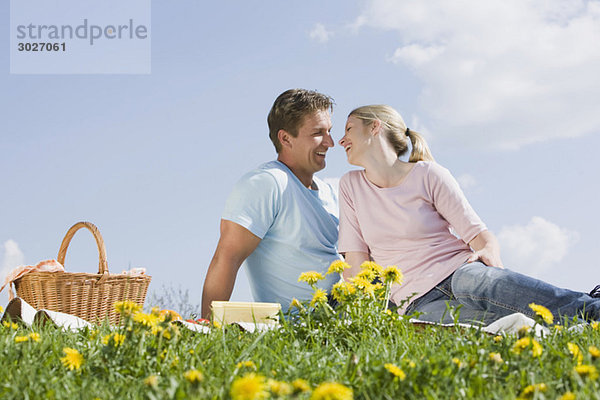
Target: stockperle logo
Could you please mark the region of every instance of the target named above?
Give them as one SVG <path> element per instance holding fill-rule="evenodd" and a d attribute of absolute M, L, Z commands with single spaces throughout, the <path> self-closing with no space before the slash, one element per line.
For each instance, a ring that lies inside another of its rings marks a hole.
<path fill-rule="evenodd" d="M 148 39 L 148 27 L 145 25 L 140 25 L 134 24 L 134 19 L 129 19 L 128 24 L 116 25 L 101 25 L 89 24 L 87 17 L 81 24 L 76 26 L 68 25 L 43 25 L 30 23 L 29 25 L 19 25 L 16 27 L 17 33 L 17 39 L 48 41 L 53 40 L 78 39 L 89 40 L 89 44 L 92 45 L 100 39 L 112 40 L 116 39 L 120 40 L 125 39 Z"/>
<path fill-rule="evenodd" d="M 150 0 L 58 0 L 50 2 L 46 0 L 11 0 L 10 37 L 10 73 L 18 74 L 149 74 L 151 70 L 151 49 Z"/>

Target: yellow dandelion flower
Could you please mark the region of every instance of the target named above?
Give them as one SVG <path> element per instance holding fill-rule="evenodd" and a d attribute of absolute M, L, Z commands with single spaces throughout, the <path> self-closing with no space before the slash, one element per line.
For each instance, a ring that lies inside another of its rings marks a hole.
<path fill-rule="evenodd" d="M 502 363 L 503 361 L 502 357 L 501 357 L 500 353 L 495 352 L 491 352 L 489 355 L 489 359 L 497 363 Z"/>
<path fill-rule="evenodd" d="M 142 307 L 138 304 L 132 301 L 118 301 L 113 304 L 114 308 L 116 312 L 122 315 L 131 315 L 135 313 L 142 311 Z"/>
<path fill-rule="evenodd" d="M 591 356 L 595 359 L 600 358 L 600 349 L 599 349 L 595 346 L 589 346 L 588 350 Z"/>
<path fill-rule="evenodd" d="M 170 329 L 164 329 L 162 332 L 162 337 L 163 337 L 168 340 L 170 340 L 171 339 L 173 335 Z"/>
<path fill-rule="evenodd" d="M 64 366 L 70 370 L 79 369 L 84 362 L 84 358 L 82 354 L 78 350 L 71 348 L 65 347 L 67 348 L 63 348 L 63 351 L 66 355 L 60 359 Z"/>
<path fill-rule="evenodd" d="M 155 327 L 160 321 L 160 320 L 159 316 L 152 313 L 151 314 L 147 314 L 139 312 L 139 313 L 134 314 L 133 319 L 136 322 L 142 325 L 149 327 Z"/>
<path fill-rule="evenodd" d="M 151 327 L 151 333 L 156 336 L 163 332 L 164 328 L 161 326 L 159 325 L 155 325 Z"/>
<path fill-rule="evenodd" d="M 494 342 L 498 343 L 502 341 L 503 340 L 503 336 L 501 335 L 496 335 L 498 336 L 494 336 L 493 341 L 494 339 Z"/>
<path fill-rule="evenodd" d="M 256 370 L 257 368 L 254 362 L 250 360 L 246 361 L 242 361 L 237 363 L 236 365 L 236 369 L 248 368 L 251 369 Z"/>
<path fill-rule="evenodd" d="M 411 360 L 411 361 L 408 362 L 408 366 L 413 369 L 417 366 L 416 365 L 415 362 Z"/>
<path fill-rule="evenodd" d="M 354 287 L 362 291 L 366 286 L 370 286 L 371 285 L 371 281 L 362 277 L 357 275 L 356 277 L 350 278 L 350 283 L 351 281 L 354 286 Z"/>
<path fill-rule="evenodd" d="M 39 333 L 35 332 L 33 332 L 29 334 L 29 338 L 33 341 L 38 342 L 40 341 L 40 337 Z"/>
<path fill-rule="evenodd" d="M 15 343 L 20 343 L 25 342 L 29 340 L 29 336 L 16 336 L 14 340 L 15 340 Z"/>
<path fill-rule="evenodd" d="M 534 357 L 538 357 L 542 355 L 543 349 L 542 347 L 536 340 L 529 337 L 525 337 L 520 339 L 516 341 L 512 348 L 512 351 L 517 354 L 521 354 L 524 350 L 531 349 L 532 355 Z"/>
<path fill-rule="evenodd" d="M 306 380 L 302 379 L 299 378 L 291 382 L 291 384 L 294 390 L 294 392 L 301 393 L 307 392 L 311 390 L 310 384 Z"/>
<path fill-rule="evenodd" d="M 279 381 L 272 379 L 268 379 L 267 384 L 270 390 L 273 395 L 281 397 L 290 395 L 293 390 L 292 386 L 288 383 L 283 381 Z"/>
<path fill-rule="evenodd" d="M 376 291 L 380 290 L 384 288 L 382 284 L 378 282 L 379 283 L 372 284 L 373 290 Z M 383 298 L 383 292 L 381 297 Z"/>
<path fill-rule="evenodd" d="M 380 287 L 379 283 L 378 285 L 373 284 L 369 284 L 364 286 L 363 290 L 362 290 L 364 294 L 366 294 L 370 296 L 374 296 L 375 292 Z"/>
<path fill-rule="evenodd" d="M 0 313 L 3 313 L 4 311 L 4 309 L 1 305 L 0 307 Z"/>
<path fill-rule="evenodd" d="M 158 376 L 156 375 L 151 375 L 146 378 L 145 378 L 143 382 L 147 386 L 155 388 L 158 386 Z"/>
<path fill-rule="evenodd" d="M 580 364 L 583 360 L 583 355 L 580 349 L 576 344 L 570 342 L 568 343 L 567 344 L 568 350 L 573 356 L 574 361 L 576 359 L 578 364 Z"/>
<path fill-rule="evenodd" d="M 547 386 L 545 383 L 542 383 L 538 384 L 530 385 L 524 388 L 519 397 L 519 399 L 528 399 L 532 398 L 535 393 L 540 392 L 546 392 L 547 390 Z"/>
<path fill-rule="evenodd" d="M 391 373 L 396 378 L 400 379 L 401 381 L 405 380 L 406 376 L 406 374 L 396 365 L 391 363 L 388 363 L 384 364 L 385 369 Z"/>
<path fill-rule="evenodd" d="M 562 332 L 564 328 L 562 325 L 554 325 L 554 330 L 557 332 Z"/>
<path fill-rule="evenodd" d="M 576 399 L 575 395 L 571 392 L 567 392 L 562 395 L 562 396 L 557 399 L 560 400 L 574 400 Z"/>
<path fill-rule="evenodd" d="M 534 303 L 530 303 L 529 306 L 535 313 L 543 319 L 546 324 L 552 324 L 553 322 L 553 315 L 550 311 L 550 310 L 543 306 Z"/>
<path fill-rule="evenodd" d="M 324 290 L 320 289 L 317 289 L 314 294 L 312 299 L 310 303 L 311 307 L 313 307 L 317 304 L 322 304 L 327 303 L 327 294 Z"/>
<path fill-rule="evenodd" d="M 313 285 L 314 285 L 319 281 L 324 279 L 324 277 L 321 273 L 314 271 L 311 271 L 307 272 L 302 272 L 298 279 L 298 282 L 305 282 L 312 286 Z"/>
<path fill-rule="evenodd" d="M 296 308 L 296 309 L 300 310 L 304 309 L 304 307 L 300 301 L 298 299 L 294 298 L 293 298 L 290 304 L 290 307 Z"/>
<path fill-rule="evenodd" d="M 452 357 L 452 362 L 460 368 L 464 367 L 465 364 L 457 358 L 455 356 L 453 359 Z"/>
<path fill-rule="evenodd" d="M 319 385 L 313 392 L 309 400 L 353 400 L 353 390 L 341 384 L 334 382 L 326 382 Z"/>
<path fill-rule="evenodd" d="M 403 280 L 403 275 L 399 269 L 395 266 L 394 265 L 392 266 L 388 266 L 383 270 L 382 274 L 382 278 L 384 282 L 385 283 L 402 284 Z"/>
<path fill-rule="evenodd" d="M 113 337 L 114 345 L 116 347 L 122 345 L 125 340 L 125 335 L 117 333 L 115 333 Z"/>
<path fill-rule="evenodd" d="M 159 356 L 161 360 L 164 360 L 167 354 L 167 349 L 163 349 L 163 350 Z"/>
<path fill-rule="evenodd" d="M 203 380 L 203 374 L 199 371 L 195 369 L 187 370 L 184 374 L 184 378 L 189 382 L 193 384 L 197 384 Z"/>
<path fill-rule="evenodd" d="M 372 261 L 364 261 L 359 267 L 363 270 L 367 270 L 371 271 L 375 275 L 373 279 L 380 277 L 383 271 L 383 268 L 378 264 Z"/>
<path fill-rule="evenodd" d="M 350 283 L 344 281 L 340 281 L 332 286 L 331 293 L 333 298 L 339 302 L 343 302 L 347 297 L 355 293 L 356 289 L 357 288 Z"/>
<path fill-rule="evenodd" d="M 590 324 L 590 325 L 592 329 L 597 330 L 598 330 L 599 326 L 600 326 L 600 322 L 596 321 L 595 321 Z"/>
<path fill-rule="evenodd" d="M 17 330 L 19 326 L 15 323 L 6 321 L 3 321 L 3 326 L 7 328 L 12 328 L 13 330 Z"/>
<path fill-rule="evenodd" d="M 265 381 L 265 377 L 254 373 L 250 373 L 234 380 L 231 386 L 230 393 L 232 400 L 260 400 L 269 397 L 269 395 Z"/>
<path fill-rule="evenodd" d="M 599 374 L 595 366 L 593 365 L 577 365 L 574 369 L 577 374 L 582 377 L 586 377 L 590 379 L 591 380 L 595 380 L 598 378 Z"/>
<path fill-rule="evenodd" d="M 102 340 L 102 344 L 104 345 L 108 345 L 108 344 L 110 340 L 112 335 L 110 334 L 103 336 Z"/>
<path fill-rule="evenodd" d="M 347 289 L 346 291 L 347 284 L 346 282 L 340 281 L 333 285 L 331 290 L 331 294 L 334 299 L 339 302 L 342 302 L 347 295 Z"/>
<path fill-rule="evenodd" d="M 528 335 L 531 329 L 531 327 L 527 325 L 524 325 L 520 327 L 517 332 L 517 336 L 520 338 Z"/>
<path fill-rule="evenodd" d="M 331 263 L 327 272 L 326 271 L 326 275 L 336 273 L 342 274 L 345 269 L 348 269 L 352 267 L 347 263 L 341 260 L 336 260 Z"/>
<path fill-rule="evenodd" d="M 366 281 L 370 283 L 374 280 L 375 280 L 377 276 L 375 272 L 369 269 L 364 269 L 358 273 L 358 274 L 354 277 L 363 279 Z"/>
<path fill-rule="evenodd" d="M 367 279 L 359 274 L 350 280 L 355 287 L 363 293 L 371 296 L 374 294 L 375 290 L 381 287 L 381 285 L 376 285 L 372 284 L 370 279 Z"/>

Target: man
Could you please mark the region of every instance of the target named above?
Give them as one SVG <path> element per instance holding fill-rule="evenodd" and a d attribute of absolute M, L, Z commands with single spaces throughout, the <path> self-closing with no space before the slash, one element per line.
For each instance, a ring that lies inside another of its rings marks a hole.
<path fill-rule="evenodd" d="M 253 297 L 256 301 L 281 303 L 285 311 L 293 298 L 308 299 L 312 296 L 312 290 L 307 284 L 297 281 L 300 273 L 312 270 L 324 272 L 332 261 L 340 258 L 337 252 L 338 224 L 338 212 L 337 195 L 330 186 L 312 175 L 324 168 L 326 153 L 334 144 L 330 134 L 333 99 L 318 92 L 301 89 L 292 89 L 284 92 L 276 99 L 268 116 L 269 134 L 277 153 L 277 160 L 266 163 L 244 175 L 235 186 L 226 203 L 220 226 L 220 238 L 205 279 L 202 300 L 202 315 L 207 319 L 210 315 L 210 305 L 213 300 L 229 300 L 239 268 L 245 260 Z M 321 287 L 328 290 L 335 281 L 334 276 L 329 276 L 319 283 Z"/>

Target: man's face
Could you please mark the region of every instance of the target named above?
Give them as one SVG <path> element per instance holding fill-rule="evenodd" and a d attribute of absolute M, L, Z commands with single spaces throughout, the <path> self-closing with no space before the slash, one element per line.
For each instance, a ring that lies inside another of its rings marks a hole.
<path fill-rule="evenodd" d="M 325 168 L 325 158 L 327 150 L 335 145 L 330 134 L 332 126 L 329 110 L 321 110 L 305 116 L 299 128 L 297 137 L 290 137 L 290 141 L 292 145 L 290 149 L 290 157 L 293 161 L 292 169 L 304 174 L 312 174 Z"/>

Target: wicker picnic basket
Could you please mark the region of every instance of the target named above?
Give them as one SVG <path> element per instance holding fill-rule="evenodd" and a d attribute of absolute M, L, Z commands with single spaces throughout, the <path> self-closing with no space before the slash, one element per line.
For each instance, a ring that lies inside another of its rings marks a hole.
<path fill-rule="evenodd" d="M 109 274 L 106 253 L 104 242 L 96 226 L 89 222 L 78 222 L 69 229 L 61 244 L 57 261 L 64 266 L 65 256 L 71 239 L 78 230 L 85 227 L 93 234 L 99 251 L 99 273 L 45 272 L 29 272 L 14 282 L 17 295 L 37 309 L 46 309 L 65 313 L 77 316 L 91 322 L 98 322 L 104 320 L 107 316 L 110 323 L 114 324 L 119 322 L 120 315 L 116 313 L 113 304 L 118 301 L 128 300 L 143 305 L 152 276 L 145 275 Z"/>

